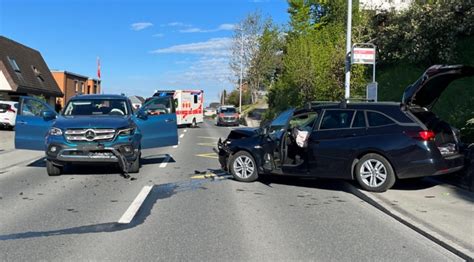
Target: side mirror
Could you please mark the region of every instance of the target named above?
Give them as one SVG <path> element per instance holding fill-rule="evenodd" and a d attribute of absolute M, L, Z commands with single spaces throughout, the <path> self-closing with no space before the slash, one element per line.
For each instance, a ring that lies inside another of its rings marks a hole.
<path fill-rule="evenodd" d="M 49 121 L 52 120 L 56 118 L 56 113 L 52 111 L 46 110 L 48 111 L 42 111 L 42 116 L 45 121 Z"/>
<path fill-rule="evenodd" d="M 142 120 L 146 120 L 148 117 L 148 115 L 146 111 L 144 110 L 138 110 L 136 113 L 136 117 L 142 119 Z"/>

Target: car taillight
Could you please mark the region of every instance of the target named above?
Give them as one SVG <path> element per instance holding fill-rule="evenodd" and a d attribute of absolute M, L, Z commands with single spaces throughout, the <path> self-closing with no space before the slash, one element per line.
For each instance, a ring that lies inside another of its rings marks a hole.
<path fill-rule="evenodd" d="M 429 141 L 434 140 L 435 136 L 435 134 L 433 131 L 429 130 L 423 130 L 425 131 L 413 132 L 407 132 L 407 135 L 411 136 L 413 138 L 424 141 Z"/>
<path fill-rule="evenodd" d="M 9 108 L 8 107 L 7 112 L 11 112 L 14 113 L 17 112 L 13 109 L 12 108 L 10 105 Z"/>

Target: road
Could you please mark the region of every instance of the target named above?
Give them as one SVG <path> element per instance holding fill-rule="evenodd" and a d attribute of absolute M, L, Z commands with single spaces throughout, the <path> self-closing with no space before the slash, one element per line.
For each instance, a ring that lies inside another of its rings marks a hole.
<path fill-rule="evenodd" d="M 231 128 L 214 126 L 209 121 L 194 129 L 180 129 L 180 146 L 144 151 L 141 172 L 132 176 L 134 180 L 122 178 L 117 169 L 111 166 L 94 167 L 80 166 L 68 170 L 61 177 L 48 177 L 42 160 L 10 167 L 0 175 L 0 260 L 22 261 L 43 260 L 105 260 L 174 261 L 178 260 L 207 261 L 251 260 L 256 261 L 288 260 L 349 261 L 448 261 L 461 259 L 346 191 L 343 181 L 315 180 L 275 177 L 265 177 L 255 183 L 240 183 L 223 176 L 212 148 L 219 137 L 225 137 Z M 143 187 L 148 185 L 154 186 L 134 219 L 128 224 L 117 223 Z M 196 174 L 195 171 L 218 174 L 217 178 Z M 9 151 L 0 152 L 0 161 L 8 160 Z"/>

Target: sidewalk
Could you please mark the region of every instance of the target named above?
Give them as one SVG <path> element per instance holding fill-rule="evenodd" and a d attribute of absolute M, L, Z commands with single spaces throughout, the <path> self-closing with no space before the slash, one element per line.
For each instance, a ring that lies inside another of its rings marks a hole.
<path fill-rule="evenodd" d="M 373 193 L 362 190 L 351 185 L 349 189 L 354 194 L 422 234 L 455 253 L 468 260 L 474 258 L 474 193 L 459 188 L 448 184 L 443 184 L 432 178 L 426 178 L 419 181 L 401 181 L 396 184 L 395 187 L 383 193 Z"/>

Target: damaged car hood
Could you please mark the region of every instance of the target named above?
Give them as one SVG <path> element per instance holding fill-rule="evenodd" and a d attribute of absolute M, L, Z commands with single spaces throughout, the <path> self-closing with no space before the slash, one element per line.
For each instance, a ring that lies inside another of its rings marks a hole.
<path fill-rule="evenodd" d="M 228 137 L 228 139 L 238 139 L 256 136 L 259 135 L 259 128 L 239 128 L 231 131 Z"/>
<path fill-rule="evenodd" d="M 406 88 L 402 98 L 402 103 L 407 104 L 416 105 L 430 109 L 432 108 L 445 89 L 455 80 L 466 77 L 474 76 L 474 67 L 461 65 L 434 65 L 427 69 L 421 77 L 417 81 Z"/>

